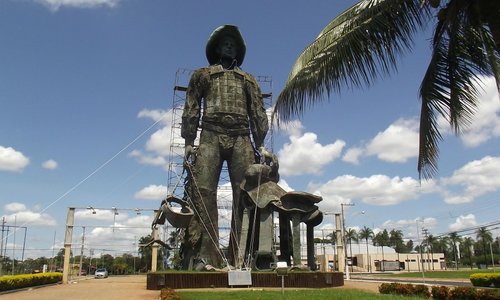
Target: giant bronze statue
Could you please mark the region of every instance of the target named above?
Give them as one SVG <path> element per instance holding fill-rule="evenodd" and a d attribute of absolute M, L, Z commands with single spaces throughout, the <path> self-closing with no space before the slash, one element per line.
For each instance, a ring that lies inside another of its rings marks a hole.
<path fill-rule="evenodd" d="M 222 258 L 219 247 L 217 198 L 216 193 L 223 162 L 226 160 L 233 193 L 232 212 L 229 252 L 231 261 L 237 256 L 237 244 L 241 230 L 242 208 L 240 204 L 240 185 L 247 167 L 256 162 L 256 150 L 262 145 L 268 129 L 268 121 L 259 86 L 255 78 L 240 68 L 245 56 L 246 46 L 241 34 L 236 26 L 227 25 L 217 28 L 211 35 L 206 46 L 206 55 L 210 66 L 196 70 L 190 79 L 182 120 L 181 134 L 185 141 L 185 161 L 192 161 L 191 177 L 194 179 L 188 191 L 197 214 L 189 226 L 190 245 L 199 260 L 206 264 L 218 266 Z M 201 130 L 198 150 L 193 148 L 199 126 Z"/>
<path fill-rule="evenodd" d="M 278 259 L 296 267 L 302 266 L 301 254 L 300 223 L 307 224 L 307 263 L 310 269 L 315 269 L 313 235 L 313 227 L 321 223 L 323 216 L 316 205 L 322 198 L 303 192 L 287 192 L 277 185 L 279 178 L 277 157 L 262 146 L 268 130 L 268 121 L 259 85 L 253 76 L 240 69 L 247 48 L 237 26 L 225 25 L 216 29 L 209 38 L 206 48 L 206 55 L 210 65 L 195 71 L 190 80 L 186 93 L 186 100 L 182 117 L 181 134 L 185 141 L 184 167 L 187 172 L 183 200 L 170 195 L 164 200 L 152 225 L 163 224 L 166 218 L 175 227 L 184 229 L 184 237 L 181 247 L 182 265 L 184 269 L 204 269 L 224 266 L 240 268 L 271 269 Z M 226 161 L 232 188 L 232 215 L 228 250 L 226 255 L 219 245 L 217 191 L 221 169 Z M 273 214 L 279 214 L 279 258 L 276 254 Z M 180 205 L 181 209 L 174 210 L 172 204 Z M 199 141 L 195 144 L 199 129 L 201 129 Z"/>

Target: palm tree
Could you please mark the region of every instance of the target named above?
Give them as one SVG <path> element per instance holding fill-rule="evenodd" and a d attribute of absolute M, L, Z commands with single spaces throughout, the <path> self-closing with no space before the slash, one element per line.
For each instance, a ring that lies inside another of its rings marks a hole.
<path fill-rule="evenodd" d="M 350 243 L 349 244 L 350 252 L 351 261 L 352 259 L 352 241 L 358 242 L 358 234 L 356 230 L 352 228 L 350 228 L 346 230 L 345 235 L 346 242 Z"/>
<path fill-rule="evenodd" d="M 384 246 L 389 246 L 390 242 L 389 235 L 388 231 L 385 229 L 383 231 L 376 234 L 373 239 L 374 244 L 378 246 L 381 246 L 382 250 L 382 266 L 381 270 L 384 271 L 385 271 L 385 265 Z"/>
<path fill-rule="evenodd" d="M 465 237 L 462 242 L 461 244 L 462 252 L 466 255 L 468 256 L 469 260 L 470 267 L 471 269 L 473 268 L 472 259 L 472 249 L 474 242 L 474 240 L 470 237 Z"/>
<path fill-rule="evenodd" d="M 486 267 L 488 266 L 487 251 L 487 244 L 493 242 L 493 238 L 491 232 L 486 229 L 486 227 L 482 227 L 477 230 L 476 235 L 477 241 L 482 245 L 484 258 Z"/>
<path fill-rule="evenodd" d="M 327 98 L 334 93 L 339 93 L 345 88 L 354 88 L 369 85 L 380 75 L 386 75 L 396 68 L 398 58 L 406 51 L 411 50 L 414 35 L 430 21 L 434 14 L 436 18 L 436 26 L 432 41 L 433 53 L 419 90 L 419 96 L 422 102 L 420 121 L 420 144 L 418 163 L 419 177 L 430 178 L 437 172 L 438 144 L 442 139 L 437 122 L 440 115 L 447 119 L 456 134 L 460 134 L 463 127 L 468 125 L 478 102 L 479 88 L 475 83 L 480 80 L 480 75 L 494 76 L 500 92 L 500 0 L 444 0 L 442 4 L 435 0 L 362 0 L 331 21 L 313 42 L 300 55 L 292 68 L 284 88 L 278 97 L 274 112 L 282 120 L 287 120 L 302 113 L 308 107 Z"/>
<path fill-rule="evenodd" d="M 335 245 L 337 244 L 337 235 L 335 231 L 327 235 L 327 239 L 329 240 L 332 245 L 333 250 L 334 254 L 334 269 L 337 268 L 336 253 L 336 249 Z"/>
<path fill-rule="evenodd" d="M 456 268 L 458 271 L 459 256 L 458 258 L 457 251 L 457 243 L 461 242 L 461 238 L 462 237 L 458 236 L 457 232 L 453 232 L 449 234 L 449 238 L 450 246 L 452 247 L 452 251 L 453 251 Z"/>
<path fill-rule="evenodd" d="M 362 226 L 364 227 L 359 231 L 358 236 L 359 239 L 364 239 L 366 243 L 367 263 L 367 269 L 370 273 L 371 271 L 371 263 L 369 257 L 369 253 L 368 240 L 373 238 L 374 237 L 374 233 L 372 229 L 366 226 Z"/>
<path fill-rule="evenodd" d="M 434 236 L 431 234 L 429 235 L 428 235 L 425 241 L 425 242 L 429 248 L 431 253 L 432 266 L 432 270 L 434 270 L 434 255 L 433 257 L 434 251 L 434 246 L 438 241 L 438 239 Z"/>

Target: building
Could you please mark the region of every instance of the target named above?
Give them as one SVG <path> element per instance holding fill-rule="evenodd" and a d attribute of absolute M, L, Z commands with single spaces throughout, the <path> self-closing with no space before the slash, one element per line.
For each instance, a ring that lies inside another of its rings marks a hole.
<path fill-rule="evenodd" d="M 363 254 L 356 254 L 348 258 L 349 271 L 354 272 L 373 272 L 396 271 L 418 272 L 423 270 L 427 271 L 442 270 L 446 269 L 446 265 L 445 258 L 443 253 L 424 253 L 421 255 L 418 253 L 383 253 L 370 253 L 369 255 Z M 337 255 L 327 254 L 321 254 L 316 256 L 320 271 L 324 271 L 325 272 L 339 270 L 338 266 Z"/>

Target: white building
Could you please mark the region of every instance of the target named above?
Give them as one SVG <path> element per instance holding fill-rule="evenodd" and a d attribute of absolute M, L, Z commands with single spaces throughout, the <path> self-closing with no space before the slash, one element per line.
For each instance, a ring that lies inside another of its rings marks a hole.
<path fill-rule="evenodd" d="M 422 270 L 426 271 L 441 270 L 446 269 L 446 265 L 444 255 L 443 253 L 424 253 L 421 255 L 418 253 L 383 253 L 385 254 L 379 253 L 359 254 L 359 253 L 347 258 L 350 272 L 373 272 L 396 271 L 400 271 L 417 272 Z M 342 262 L 340 262 L 340 270 L 337 259 L 338 255 L 328 254 L 320 254 L 316 256 L 320 271 L 326 271 L 343 270 L 342 266 Z"/>

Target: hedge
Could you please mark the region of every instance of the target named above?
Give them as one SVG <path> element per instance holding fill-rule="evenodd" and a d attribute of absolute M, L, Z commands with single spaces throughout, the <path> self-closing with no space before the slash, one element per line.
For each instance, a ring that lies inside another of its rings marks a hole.
<path fill-rule="evenodd" d="M 471 287 L 457 287 L 451 288 L 444 286 L 435 286 L 431 287 L 431 292 L 429 292 L 427 286 L 422 285 L 418 285 L 395 283 L 384 283 L 379 286 L 379 292 L 382 294 L 392 294 L 408 296 L 414 296 L 428 299 L 430 297 L 437 300 L 485 300 L 500 299 L 500 290 L 494 289 L 478 289 Z"/>
<path fill-rule="evenodd" d="M 423 285 L 404 284 L 398 283 L 384 283 L 379 286 L 379 292 L 382 294 L 394 294 L 408 296 L 414 296 L 424 298 L 429 298 L 431 294 L 430 293 L 427 286 Z"/>
<path fill-rule="evenodd" d="M 49 273 L 31 274 L 14 275 L 8 276 L 4 276 L 0 277 L 0 291 L 5 291 L 23 288 L 36 286 L 55 283 L 62 281 L 62 273 L 54 272 Z"/>
<path fill-rule="evenodd" d="M 484 287 L 489 287 L 493 285 L 494 287 L 499 288 L 500 286 L 500 273 L 475 273 L 470 275 L 470 279 L 471 283 L 475 286 Z"/>

